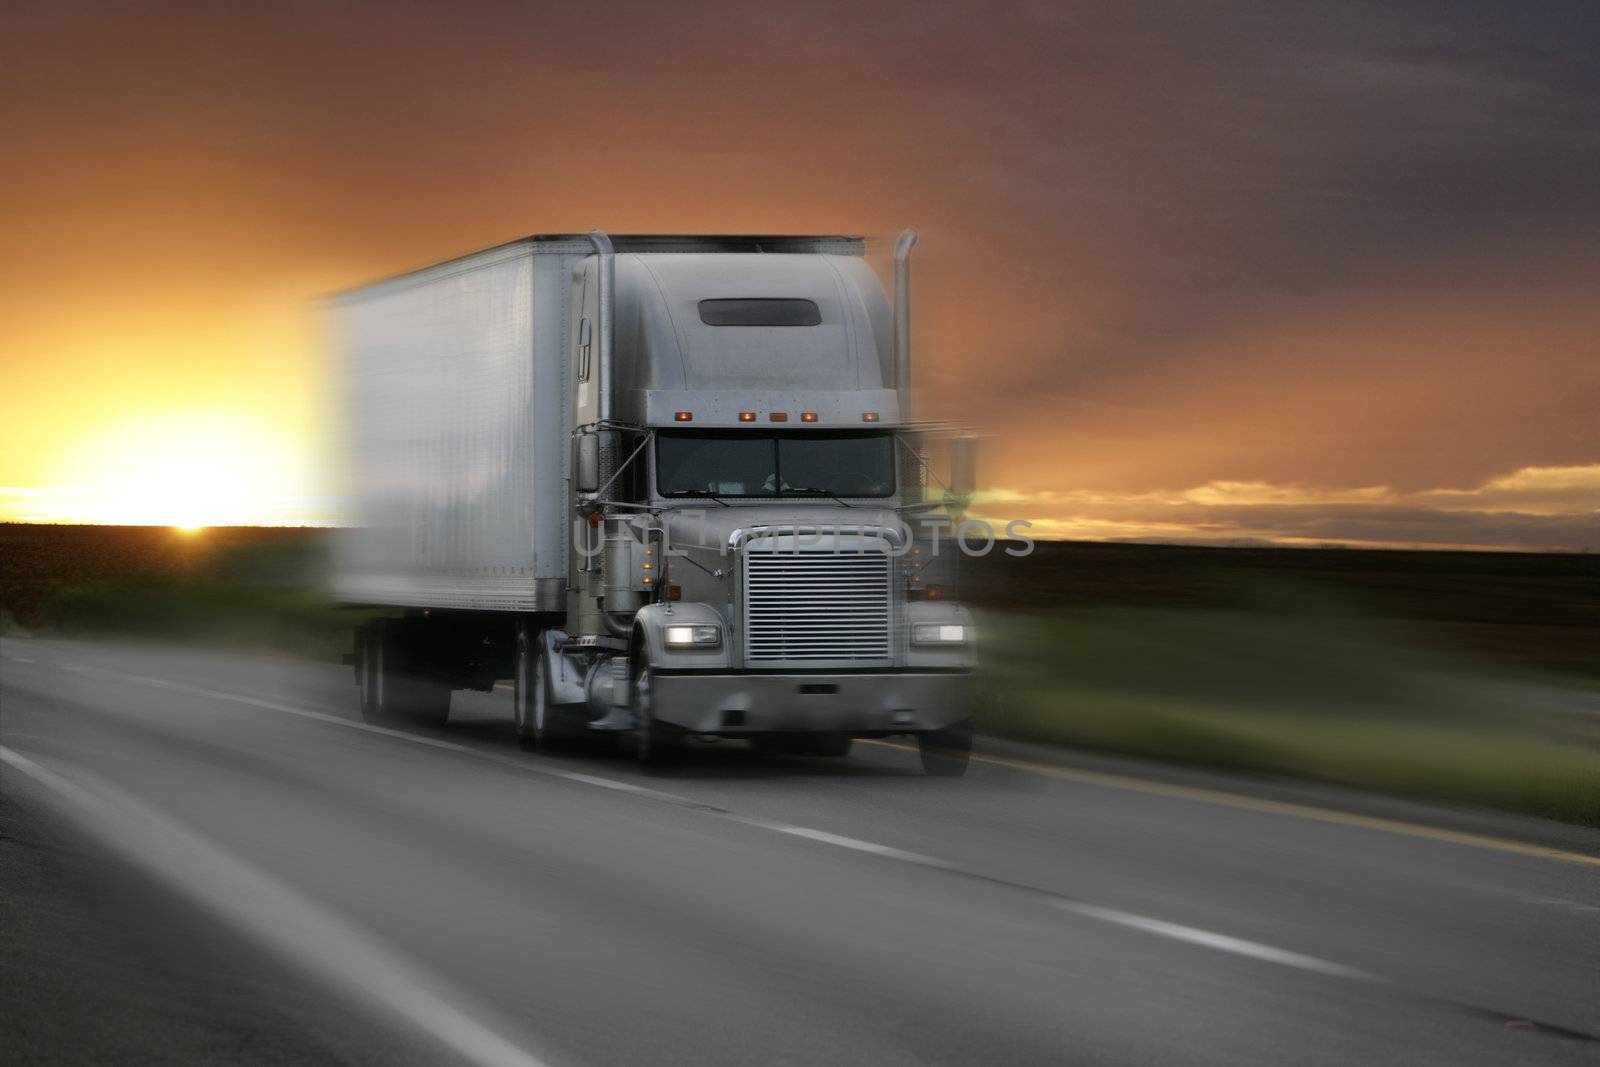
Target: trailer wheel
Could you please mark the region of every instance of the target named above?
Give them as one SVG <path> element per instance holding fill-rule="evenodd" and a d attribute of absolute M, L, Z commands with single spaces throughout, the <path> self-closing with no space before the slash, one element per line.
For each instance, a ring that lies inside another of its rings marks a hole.
<path fill-rule="evenodd" d="M 368 699 L 363 714 L 369 721 L 394 725 L 441 726 L 448 719 L 451 691 L 448 684 L 428 675 L 422 655 L 420 629 L 408 620 L 376 620 L 369 626 L 367 684 L 365 695 Z"/>
<path fill-rule="evenodd" d="M 381 720 L 378 698 L 378 647 L 373 624 L 360 626 L 355 632 L 355 652 L 360 714 L 364 722 L 377 724 Z"/>
<path fill-rule="evenodd" d="M 382 725 L 394 725 L 397 718 L 398 688 L 404 687 L 394 668 L 396 659 L 393 640 L 387 633 L 387 620 L 375 620 L 364 629 L 363 652 L 362 716 L 366 722 Z"/>
<path fill-rule="evenodd" d="M 942 729 L 918 734 L 917 738 L 920 760 L 926 774 L 936 776 L 963 776 L 969 764 L 974 732 L 972 720 L 968 720 Z"/>
<path fill-rule="evenodd" d="M 514 660 L 513 711 L 518 744 L 524 750 L 535 750 L 544 740 L 544 722 L 548 713 L 548 691 L 544 675 L 537 628 L 526 620 L 518 620 Z"/>

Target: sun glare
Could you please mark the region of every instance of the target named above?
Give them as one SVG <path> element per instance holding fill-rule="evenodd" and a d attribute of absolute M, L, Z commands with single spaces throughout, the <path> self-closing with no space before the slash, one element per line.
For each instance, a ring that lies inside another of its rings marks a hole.
<path fill-rule="evenodd" d="M 305 496 L 302 453 L 282 435 L 248 414 L 210 411 L 168 413 L 136 418 L 105 426 L 83 438 L 65 461 L 58 484 L 72 487 L 70 493 L 51 503 L 52 514 L 39 516 L 49 521 L 168 526 L 190 536 L 208 527 L 306 521 L 295 513 Z"/>

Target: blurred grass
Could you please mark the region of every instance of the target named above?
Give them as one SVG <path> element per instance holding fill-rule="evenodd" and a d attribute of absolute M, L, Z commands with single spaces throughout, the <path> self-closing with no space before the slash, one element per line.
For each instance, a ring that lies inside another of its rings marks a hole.
<path fill-rule="evenodd" d="M 1233 770 L 1298 777 L 1417 797 L 1466 803 L 1600 826 L 1600 713 L 1593 688 L 1572 677 L 1498 666 L 1418 647 L 1402 626 L 1327 614 L 1091 607 L 1043 615 L 987 614 L 982 629 L 987 677 L 979 722 L 986 730 L 1004 735 Z"/>
<path fill-rule="evenodd" d="M 962 560 L 962 597 L 977 606 L 1006 612 L 1050 614 L 1088 608 L 1142 608 L 1172 611 L 1235 611 L 1284 617 L 1339 617 L 1396 624 L 1398 638 L 1415 646 L 1498 663 L 1585 676 L 1600 684 L 1600 555 L 1582 554 L 1235 547 L 1067 542 L 1039 542 L 1031 555 L 1017 559 L 997 550 L 985 557 Z"/>
<path fill-rule="evenodd" d="M 375 612 L 332 605 L 323 589 L 329 548 L 327 531 L 208 530 L 192 534 L 158 528 L 53 528 L 33 528 L 47 532 L 33 547 L 46 564 L 32 569 L 32 583 L 9 624 L 13 631 L 68 635 L 127 635 L 235 648 L 269 649 L 320 660 L 336 660 L 350 649 L 352 628 Z M 74 571 L 96 576 L 88 580 L 72 581 Z M 67 573 L 48 582 L 52 566 Z"/>

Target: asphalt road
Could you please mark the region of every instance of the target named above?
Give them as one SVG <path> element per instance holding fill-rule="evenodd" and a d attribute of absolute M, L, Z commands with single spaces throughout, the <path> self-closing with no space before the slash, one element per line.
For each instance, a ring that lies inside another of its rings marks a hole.
<path fill-rule="evenodd" d="M 621 1064 L 1600 1063 L 1600 834 L 1313 791 L 1287 799 L 1244 782 L 1043 766 L 1015 748 L 976 764 L 965 780 L 925 778 L 905 749 L 861 743 L 847 760 L 764 758 L 735 743 L 706 746 L 669 775 L 647 775 L 620 757 L 526 755 L 513 747 L 504 693 L 459 699 L 450 729 L 411 735 L 359 724 L 348 670 L 293 661 L 165 647 L 9 640 L 0 649 L 0 820 L 4 899 L 0 1055 L 8 1063 L 115 1062 Z"/>

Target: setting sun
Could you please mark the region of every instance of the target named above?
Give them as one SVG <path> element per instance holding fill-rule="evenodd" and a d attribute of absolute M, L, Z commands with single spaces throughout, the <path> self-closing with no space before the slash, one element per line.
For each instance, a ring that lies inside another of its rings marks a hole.
<path fill-rule="evenodd" d="M 304 522 L 308 518 L 303 490 L 307 467 L 302 450 L 285 434 L 249 414 L 225 411 L 179 411 L 119 420 L 82 436 L 61 461 L 54 491 L 28 498 L 29 521 L 168 526 L 191 534 L 210 526 Z"/>

